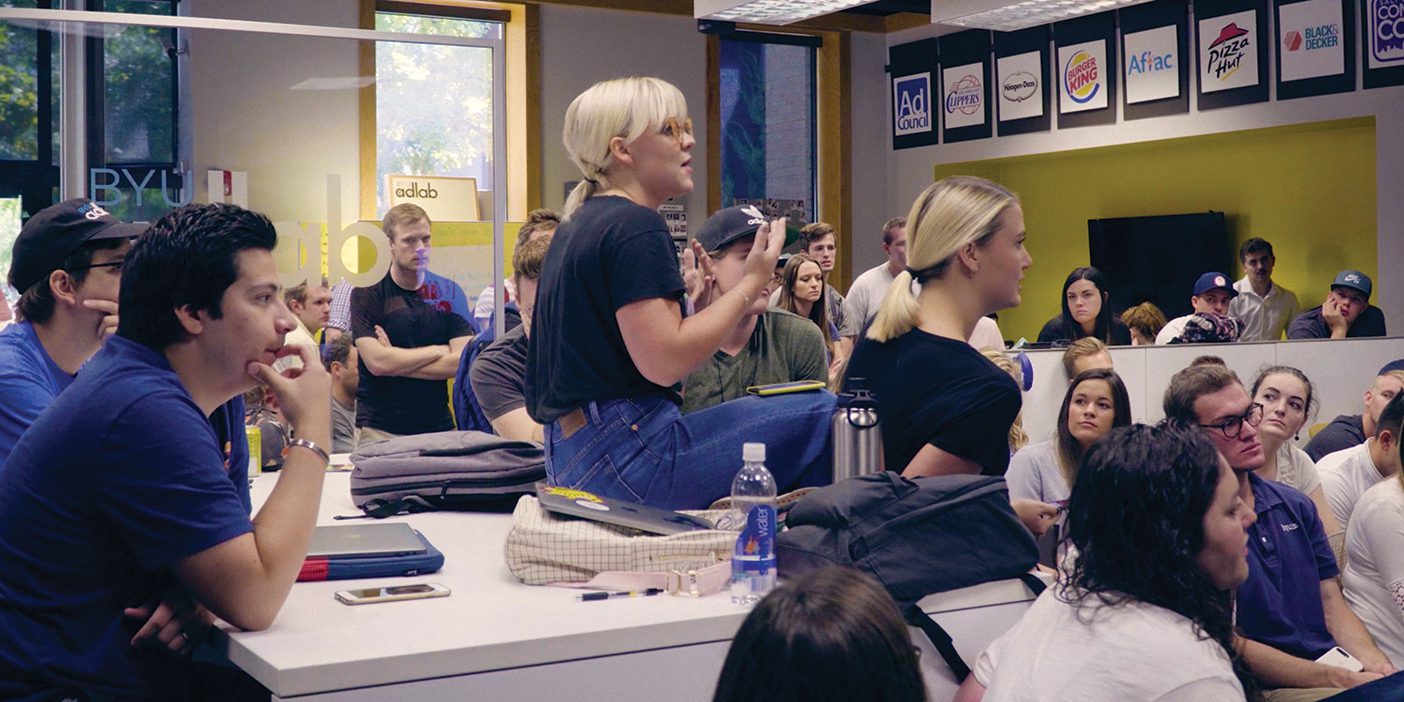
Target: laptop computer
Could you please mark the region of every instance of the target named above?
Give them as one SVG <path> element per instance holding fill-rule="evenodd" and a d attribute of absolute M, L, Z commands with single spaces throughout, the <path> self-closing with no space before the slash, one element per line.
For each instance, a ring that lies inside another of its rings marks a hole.
<path fill-rule="evenodd" d="M 697 530 L 715 529 L 714 525 L 702 519 L 670 510 L 598 496 L 584 491 L 559 487 L 551 487 L 539 482 L 536 486 L 537 497 L 542 507 L 551 513 L 597 521 L 656 534 L 667 535 Z"/>
<path fill-rule="evenodd" d="M 427 549 L 425 542 L 407 523 L 380 523 L 374 524 L 323 526 L 315 527 L 307 558 L 362 558 L 395 556 L 424 553 Z"/>

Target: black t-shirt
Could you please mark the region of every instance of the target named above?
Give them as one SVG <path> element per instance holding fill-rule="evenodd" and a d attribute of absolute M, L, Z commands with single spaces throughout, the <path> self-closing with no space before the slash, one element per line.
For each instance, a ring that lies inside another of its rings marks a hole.
<path fill-rule="evenodd" d="M 375 338 L 374 326 L 381 325 L 395 348 L 413 348 L 447 344 L 453 339 L 472 335 L 471 327 L 463 317 L 425 302 L 419 291 L 402 289 L 388 273 L 381 282 L 371 287 L 353 289 L 350 301 L 353 339 Z M 455 426 L 448 410 L 447 380 L 423 380 L 406 377 L 373 375 L 361 357 L 358 363 L 360 381 L 357 393 L 356 427 L 370 427 L 394 434 L 413 434 L 452 430 Z"/>
<path fill-rule="evenodd" d="M 886 468 L 901 473 L 926 443 L 979 464 L 984 475 L 1003 475 L 1009 463 L 1008 431 L 1021 408 L 1021 394 L 1014 380 L 968 344 L 915 329 L 886 343 L 864 338 L 854 351 L 847 370 L 847 379 L 866 378 L 867 387 L 875 393 L 882 430 Z"/>
<path fill-rule="evenodd" d="M 588 401 L 654 395 L 681 402 L 676 390 L 654 384 L 643 377 L 629 355 L 614 313 L 630 303 L 652 298 L 665 298 L 681 302 L 684 287 L 667 224 L 657 212 L 622 198 L 597 196 L 586 201 L 574 215 L 560 226 L 545 259 L 539 283 L 528 356 L 526 406 L 533 419 L 544 425 Z"/>
<path fill-rule="evenodd" d="M 1051 318 L 1042 328 L 1038 336 L 1038 342 L 1070 342 L 1089 335 L 1082 330 L 1081 325 L 1074 325 L 1070 328 L 1064 325 L 1062 315 Z M 1110 318 L 1110 340 L 1102 339 L 1108 346 L 1132 344 L 1129 328 L 1118 318 L 1114 316 Z"/>
<path fill-rule="evenodd" d="M 524 327 L 518 325 L 481 351 L 473 361 L 470 371 L 470 380 L 474 394 L 484 414 L 490 421 L 525 406 L 525 378 L 528 342 Z"/>

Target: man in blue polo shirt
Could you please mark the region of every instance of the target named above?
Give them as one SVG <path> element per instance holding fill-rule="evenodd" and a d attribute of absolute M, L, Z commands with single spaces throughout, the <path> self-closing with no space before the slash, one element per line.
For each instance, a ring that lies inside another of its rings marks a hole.
<path fill-rule="evenodd" d="M 277 237 L 268 218 L 230 205 L 191 205 L 169 212 L 128 253 L 119 297 L 122 313 L 118 331 L 19 440 L 0 476 L 0 641 L 0 698 L 34 700 L 78 696 L 129 699 L 188 698 L 190 663 L 179 656 L 203 635 L 208 619 L 188 614 L 203 608 L 239 628 L 267 628 L 282 605 L 306 555 L 319 504 L 330 439 L 329 377 L 309 349 L 283 347 L 294 320 L 278 294 L 278 275 L 271 252 Z M 217 408 L 259 382 L 272 388 L 297 433 L 276 486 L 254 524 L 229 479 L 224 454 L 207 417 Z M 303 357 L 302 375 L 289 379 L 272 372 L 271 363 L 292 351 Z M 156 600 L 165 603 L 162 616 L 145 616 Z"/>
<path fill-rule="evenodd" d="M 1249 668 L 1271 688 L 1291 688 L 1290 700 L 1316 700 L 1396 671 L 1344 600 L 1337 578 L 1339 570 L 1311 499 L 1296 490 L 1262 478 L 1252 472 L 1263 465 L 1264 455 L 1257 429 L 1263 414 L 1232 371 L 1215 364 L 1187 368 L 1174 375 L 1163 399 L 1167 419 L 1200 426 L 1240 477 L 1240 497 L 1253 509 L 1257 520 L 1248 527 L 1249 578 L 1237 591 L 1237 624 L 1244 636 L 1242 655 Z M 1321 656 L 1338 644 L 1366 667 L 1359 673 L 1315 662 Z M 1267 699 L 1274 699 L 1275 690 L 1268 690 Z"/>

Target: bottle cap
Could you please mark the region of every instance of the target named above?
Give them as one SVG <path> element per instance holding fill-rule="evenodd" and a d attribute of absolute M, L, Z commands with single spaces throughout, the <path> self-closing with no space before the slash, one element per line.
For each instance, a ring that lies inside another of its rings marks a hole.
<path fill-rule="evenodd" d="M 748 442 L 743 444 L 743 461 L 750 462 L 763 462 L 765 459 L 765 444 Z"/>

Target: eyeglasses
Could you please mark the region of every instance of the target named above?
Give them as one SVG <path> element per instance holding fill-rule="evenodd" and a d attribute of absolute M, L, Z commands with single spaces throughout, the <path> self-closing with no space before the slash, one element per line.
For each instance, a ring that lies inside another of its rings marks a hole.
<path fill-rule="evenodd" d="M 85 270 L 101 268 L 116 268 L 115 272 L 120 273 L 125 263 L 125 259 L 116 259 L 116 260 L 100 263 L 92 263 L 85 265 L 65 268 L 66 271 L 73 272 L 79 270 Z"/>
<path fill-rule="evenodd" d="M 1200 428 L 1220 430 L 1227 439 L 1236 439 L 1240 437 L 1242 425 L 1245 423 L 1255 428 L 1262 422 L 1264 409 L 1262 404 L 1254 402 L 1243 415 L 1230 418 L 1216 424 L 1199 424 Z"/>
<path fill-rule="evenodd" d="M 662 133 L 667 136 L 671 136 L 680 143 L 683 141 L 684 135 L 693 135 L 693 123 L 690 117 L 680 121 L 678 119 L 670 117 L 663 120 L 662 125 Z"/>

